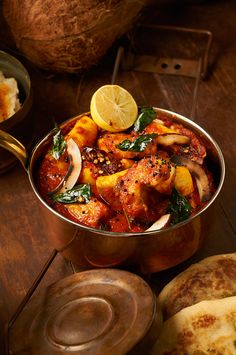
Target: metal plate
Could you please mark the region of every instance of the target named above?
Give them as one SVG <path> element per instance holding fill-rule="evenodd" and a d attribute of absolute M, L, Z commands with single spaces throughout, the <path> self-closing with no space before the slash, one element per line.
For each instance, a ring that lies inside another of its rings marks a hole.
<path fill-rule="evenodd" d="M 110 269 L 99 269 L 86 271 L 74 274 L 42 290 L 31 299 L 12 328 L 10 334 L 10 353 L 15 354 L 50 355 L 67 353 L 80 354 L 124 354 L 133 348 L 147 333 L 153 323 L 156 312 L 156 301 L 153 292 L 142 278 L 129 272 Z"/>

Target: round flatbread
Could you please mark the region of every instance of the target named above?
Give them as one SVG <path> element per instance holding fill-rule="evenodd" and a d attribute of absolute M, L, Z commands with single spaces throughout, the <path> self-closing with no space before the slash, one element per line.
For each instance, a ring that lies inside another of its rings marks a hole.
<path fill-rule="evenodd" d="M 192 305 L 204 300 L 214 300 L 236 295 L 236 253 L 229 254 L 225 254 L 212 256 L 204 259 L 198 263 L 192 265 L 187 269 L 176 277 L 164 287 L 158 297 L 158 303 L 162 309 L 164 321 L 169 318 L 184 308 Z"/>
<path fill-rule="evenodd" d="M 236 296 L 233 296 L 218 300 L 203 301 L 182 310 L 164 322 L 160 336 L 153 348 L 151 354 L 154 355 L 225 355 L 236 355 Z"/>

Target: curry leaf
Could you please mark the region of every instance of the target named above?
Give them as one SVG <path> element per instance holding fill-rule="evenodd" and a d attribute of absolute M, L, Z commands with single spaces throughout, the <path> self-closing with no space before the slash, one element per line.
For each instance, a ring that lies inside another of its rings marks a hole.
<path fill-rule="evenodd" d="M 56 130 L 57 132 L 53 137 L 53 143 L 52 147 L 50 151 L 50 153 L 57 161 L 64 152 L 66 147 L 66 142 L 64 139 L 63 134 L 62 136 L 61 131 L 57 126 Z"/>
<path fill-rule="evenodd" d="M 167 213 L 171 213 L 171 225 L 173 225 L 185 220 L 189 217 L 192 211 L 192 207 L 186 198 L 182 195 L 175 189 L 174 189 L 170 198 L 170 202 L 167 208 Z"/>
<path fill-rule="evenodd" d="M 157 136 L 157 134 L 153 133 L 152 134 L 140 135 L 138 138 L 133 141 L 126 139 L 116 146 L 119 149 L 123 151 L 128 151 L 141 152 L 145 150 L 148 144 L 148 143 L 152 142 L 153 138 Z"/>
<path fill-rule="evenodd" d="M 147 107 L 149 108 L 143 108 L 142 107 L 141 112 L 134 124 L 134 131 L 138 132 L 139 131 L 143 131 L 145 127 L 151 123 L 156 117 L 156 113 L 154 109 L 151 107 Z"/>
<path fill-rule="evenodd" d="M 80 184 L 82 185 L 78 185 L 71 189 L 63 193 L 55 194 L 52 197 L 55 202 L 63 203 L 67 204 L 72 203 L 87 203 L 90 201 L 91 197 L 91 188 L 89 184 Z"/>

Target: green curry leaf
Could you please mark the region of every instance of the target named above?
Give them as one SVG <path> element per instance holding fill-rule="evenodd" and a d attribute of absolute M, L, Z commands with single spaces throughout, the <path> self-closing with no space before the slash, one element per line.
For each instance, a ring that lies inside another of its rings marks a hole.
<path fill-rule="evenodd" d="M 53 137 L 53 144 L 51 150 L 50 148 L 50 153 L 57 161 L 64 152 L 66 147 L 66 142 L 64 139 L 63 134 L 62 136 L 61 131 L 57 126 L 56 129 L 56 133 Z"/>
<path fill-rule="evenodd" d="M 51 198 L 56 202 L 67 204 L 74 203 L 87 203 L 90 201 L 91 197 L 91 188 L 89 184 L 80 184 L 82 185 L 78 185 L 71 189 L 63 193 L 55 194 Z"/>
<path fill-rule="evenodd" d="M 128 151 L 141 152 L 145 150 L 148 144 L 148 143 L 152 142 L 153 138 L 157 136 L 157 134 L 153 133 L 151 134 L 141 135 L 136 139 L 133 141 L 126 139 L 117 145 L 115 146 L 119 149 L 123 151 Z"/>
<path fill-rule="evenodd" d="M 147 107 L 149 108 L 143 108 L 142 107 L 141 112 L 134 124 L 134 131 L 139 132 L 143 131 L 145 127 L 151 123 L 156 117 L 156 113 L 154 109 L 151 107 Z"/>
<path fill-rule="evenodd" d="M 170 202 L 167 208 L 167 213 L 171 213 L 171 225 L 173 225 L 185 220 L 189 217 L 192 211 L 192 207 L 186 198 L 182 195 L 175 189 L 174 189 L 170 198 Z"/>

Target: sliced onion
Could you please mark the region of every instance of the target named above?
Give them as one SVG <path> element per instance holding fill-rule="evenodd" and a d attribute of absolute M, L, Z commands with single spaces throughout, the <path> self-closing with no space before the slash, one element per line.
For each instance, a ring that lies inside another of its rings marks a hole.
<path fill-rule="evenodd" d="M 171 216 L 170 214 L 166 214 L 162 216 L 157 220 L 157 221 L 153 223 L 154 224 L 150 226 L 146 231 L 150 231 L 159 230 L 163 228 L 168 224 L 170 220 L 170 216 Z"/>
<path fill-rule="evenodd" d="M 190 138 L 184 135 L 179 134 L 175 133 L 167 133 L 165 134 L 160 135 L 156 138 L 156 142 L 161 145 L 168 146 L 175 144 L 189 144 L 190 142 Z"/>
<path fill-rule="evenodd" d="M 72 138 L 70 138 L 67 142 L 67 150 L 70 161 L 70 168 L 69 166 L 70 172 L 68 178 L 64 181 L 64 185 L 63 186 L 60 190 L 59 192 L 62 193 L 66 192 L 68 190 L 72 189 L 76 183 L 79 177 L 82 167 L 82 161 L 81 154 L 80 150 L 78 146 Z"/>
<path fill-rule="evenodd" d="M 177 165 L 181 165 L 186 166 L 194 177 L 195 178 L 198 190 L 200 199 L 203 202 L 208 201 L 211 197 L 210 187 L 209 182 L 207 175 L 202 167 L 202 166 L 188 158 L 187 157 L 175 155 L 171 157 L 172 164 L 173 163 Z"/>
<path fill-rule="evenodd" d="M 153 120 L 155 121 L 154 122 L 161 125 L 164 125 L 164 121 L 158 118 L 157 118 Z"/>
<path fill-rule="evenodd" d="M 73 168 L 73 166 L 70 160 L 70 164 L 65 176 L 63 178 L 59 184 L 52 190 L 48 192 L 48 195 L 52 195 L 56 193 L 64 186 L 65 182 L 71 173 L 71 172 Z"/>

